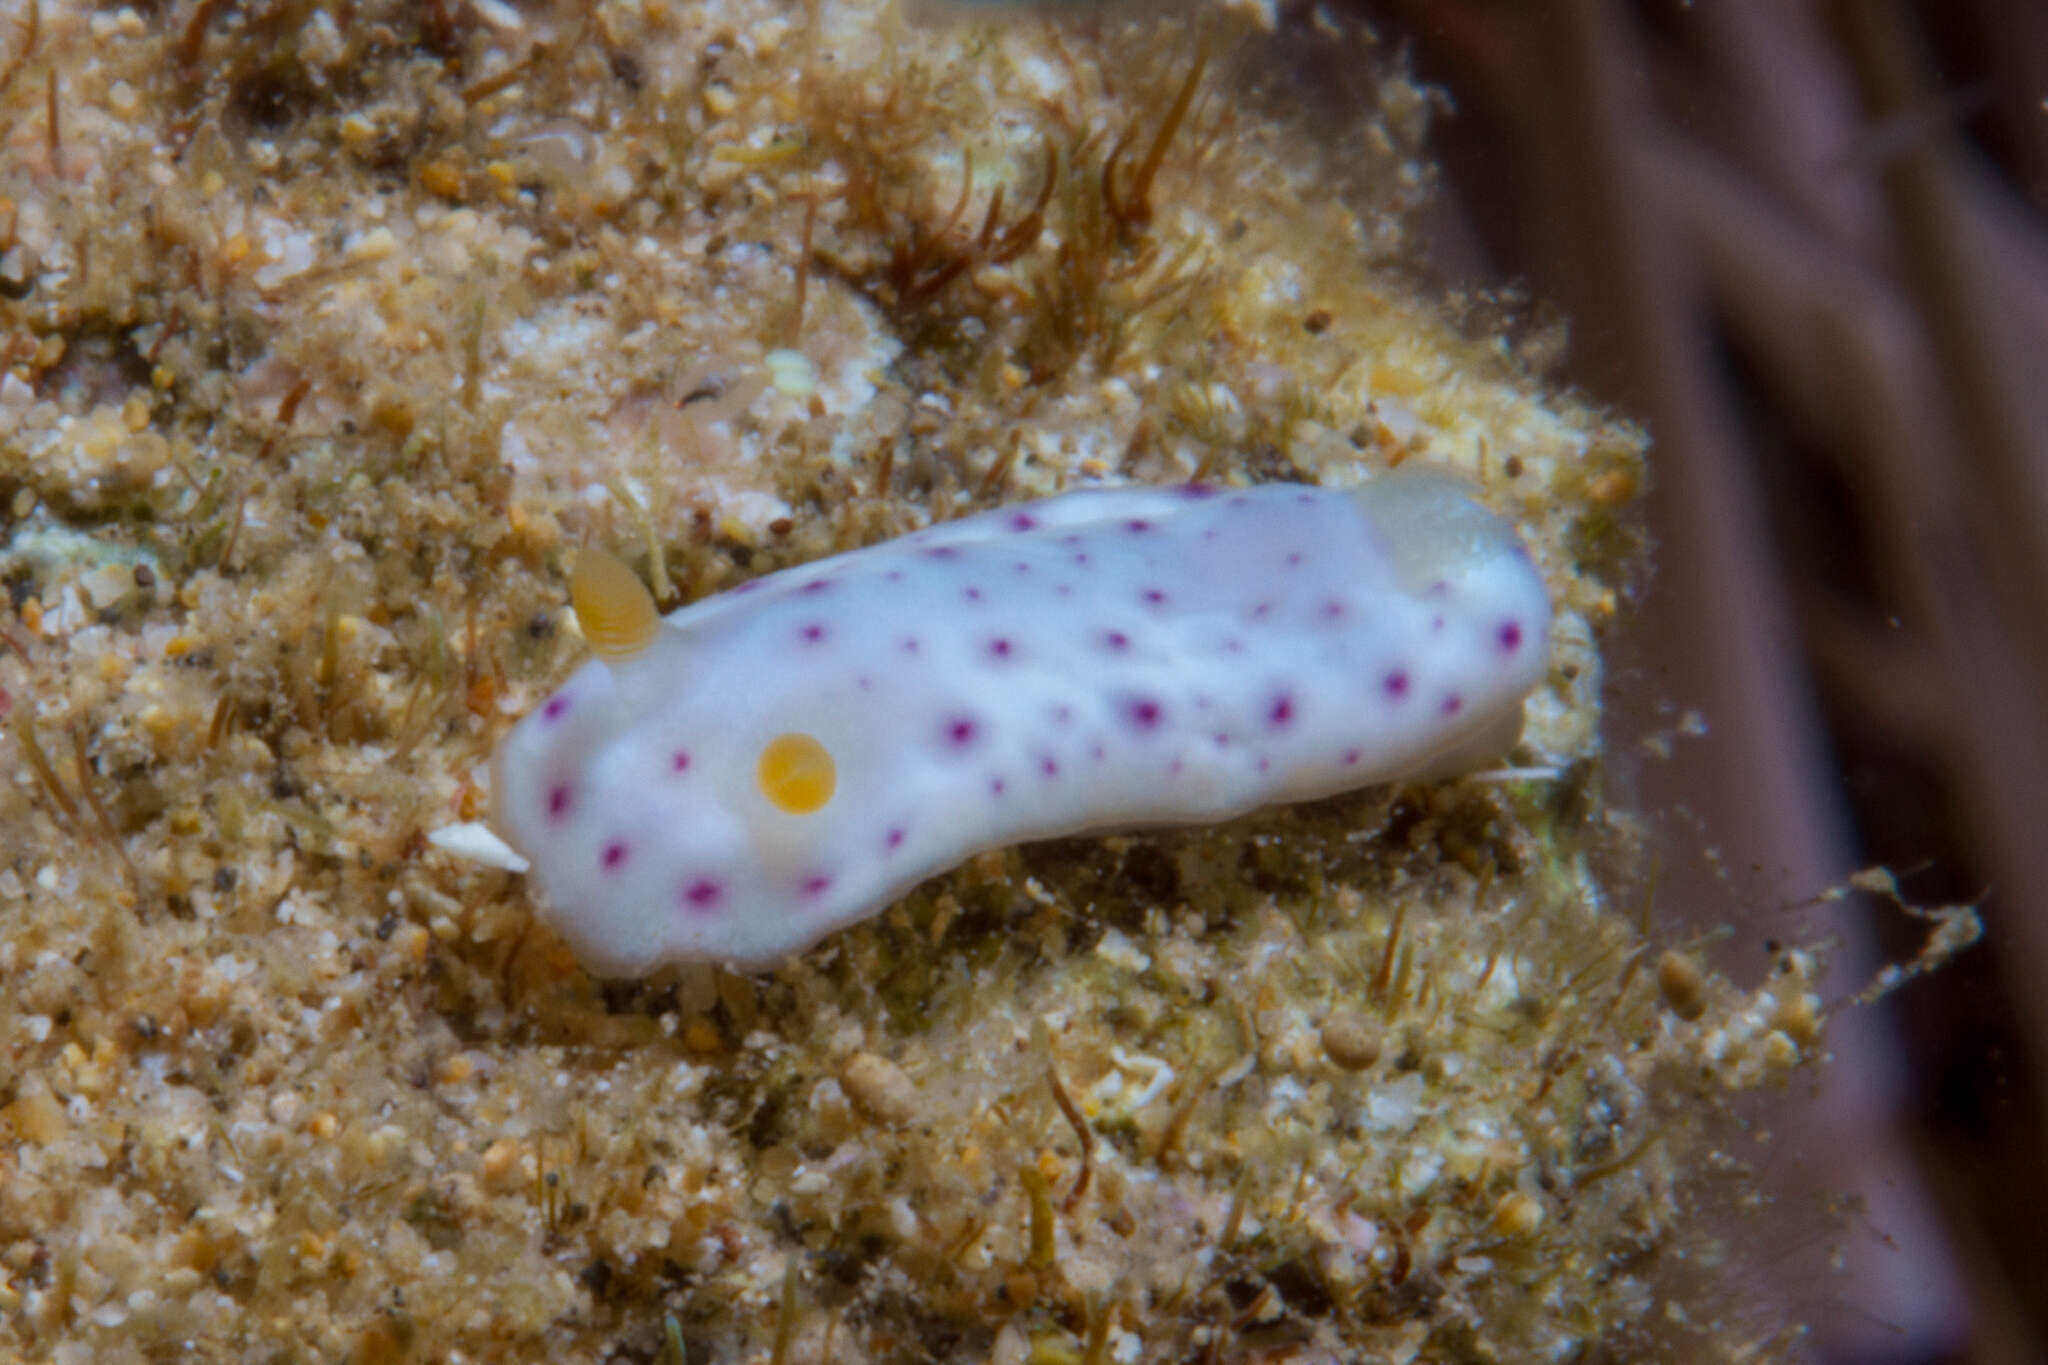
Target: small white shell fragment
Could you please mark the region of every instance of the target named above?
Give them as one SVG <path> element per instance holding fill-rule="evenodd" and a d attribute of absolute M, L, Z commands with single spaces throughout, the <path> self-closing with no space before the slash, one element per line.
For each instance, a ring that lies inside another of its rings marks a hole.
<path fill-rule="evenodd" d="M 1543 579 L 1512 531 L 1452 475 L 1407 467 L 1349 491 L 1292 485 L 1087 490 L 994 511 L 750 582 L 652 622 L 623 656 L 591 661 L 505 737 L 494 757 L 492 826 L 531 862 L 542 912 L 592 970 L 621 976 L 689 960 L 771 966 L 980 851 L 1016 842 L 1135 826 L 1220 821 L 1268 804 L 1312 799 L 1387 780 L 1464 772 L 1500 759 L 1519 733 L 1523 700 L 1547 673 L 1551 611 Z"/>
<path fill-rule="evenodd" d="M 428 833 L 427 838 L 429 843 L 445 852 L 486 866 L 519 873 L 528 872 L 530 863 L 482 822 L 462 822 L 440 827 Z"/>
<path fill-rule="evenodd" d="M 769 351 L 763 359 L 771 384 L 777 392 L 793 398 L 806 398 L 816 390 L 817 377 L 814 365 L 801 351 L 782 348 Z"/>

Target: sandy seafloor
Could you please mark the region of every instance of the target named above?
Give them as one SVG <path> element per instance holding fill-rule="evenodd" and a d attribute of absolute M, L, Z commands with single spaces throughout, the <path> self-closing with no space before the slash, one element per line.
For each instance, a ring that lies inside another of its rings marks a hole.
<path fill-rule="evenodd" d="M 1292 72 L 1258 5 L 1210 8 L 1197 26 L 1091 14 L 931 22 L 865 3 L 189 4 L 135 9 L 10 1 L 0 11 L 0 528 L 8 607 L 0 665 L 0 1353 L 27 1360 L 1497 1361 L 1766 1355 L 1797 1340 L 1725 1267 L 1716 1211 L 1755 1200 L 1725 1102 L 1820 1055 L 1812 959 L 1787 950 L 1760 981 L 1726 983 L 1656 932 L 1632 820 L 1605 805 L 1598 721 L 1603 649 L 1643 563 L 1627 509 L 1645 477 L 1642 435 L 1544 381 L 1556 334 L 1487 301 L 1434 298 L 1411 263 L 1433 98 L 1360 34 L 1327 33 L 1369 100 L 1314 122 L 1281 106 Z M 537 918 L 522 880 L 435 849 L 427 832 L 484 813 L 478 771 L 497 737 L 583 658 L 563 584 L 578 545 L 625 554 L 672 607 L 768 571 L 1001 503 L 1084 485 L 1203 479 L 1351 484 L 1410 459 L 1457 467 L 1523 532 L 1555 595 L 1554 658 L 1507 776 L 1384 787 L 1228 824 L 990 852 L 774 972 L 594 981 Z"/>

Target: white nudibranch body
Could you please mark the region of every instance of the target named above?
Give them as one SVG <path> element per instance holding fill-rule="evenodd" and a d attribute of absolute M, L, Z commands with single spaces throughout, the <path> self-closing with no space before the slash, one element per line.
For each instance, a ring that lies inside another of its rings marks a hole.
<path fill-rule="evenodd" d="M 1522 702 L 1546 670 L 1551 611 L 1542 579 L 1510 528 L 1449 475 L 1405 469 L 1348 491 L 1295 486 L 1092 489 L 990 512 L 750 582 L 659 619 L 642 587 L 614 561 L 586 556 L 573 588 L 579 619 L 599 654 L 506 736 L 493 758 L 492 825 L 529 861 L 547 917 L 592 970 L 623 975 L 696 959 L 763 967 L 878 911 L 921 881 L 982 850 L 1028 840 L 1134 826 L 1210 821 L 1401 777 L 1450 773 L 1500 756 L 1519 733 Z"/>

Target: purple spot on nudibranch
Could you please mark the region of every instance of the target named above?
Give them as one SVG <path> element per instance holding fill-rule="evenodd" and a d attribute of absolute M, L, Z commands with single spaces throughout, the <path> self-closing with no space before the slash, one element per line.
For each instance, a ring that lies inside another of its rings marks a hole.
<path fill-rule="evenodd" d="M 884 575 L 885 580 L 891 582 L 902 582 L 905 576 L 902 570 L 896 569 L 892 569 L 887 571 Z"/>
<path fill-rule="evenodd" d="M 947 546 L 936 546 L 927 549 L 922 553 L 928 558 L 939 560 L 950 560 L 958 557 L 959 552 L 955 547 Z"/>
<path fill-rule="evenodd" d="M 999 776 L 990 780 L 989 788 L 991 796 L 999 798 L 1004 795 L 1006 788 L 1005 780 Z"/>
<path fill-rule="evenodd" d="M 1362 757 L 1362 751 L 1356 748 L 1346 750 L 1342 756 L 1343 766 L 1356 766 Z"/>
<path fill-rule="evenodd" d="M 805 880 L 802 886 L 802 891 L 805 896 L 814 898 L 824 893 L 832 884 L 832 880 L 829 876 L 815 875 Z"/>
<path fill-rule="evenodd" d="M 1447 595 L 1449 591 L 1449 585 L 1447 580 L 1440 579 L 1433 582 L 1426 590 L 1426 595 L 1430 596 L 1439 597 Z"/>
<path fill-rule="evenodd" d="M 1271 758 L 1262 756 L 1257 761 L 1256 768 L 1259 773 L 1265 773 L 1271 770 Z"/>
<path fill-rule="evenodd" d="M 978 735 L 978 724 L 971 716 L 955 716 L 946 722 L 943 729 L 944 738 L 948 746 L 955 749 L 962 749 L 972 744 Z"/>
<path fill-rule="evenodd" d="M 1011 516 L 1008 523 L 1009 529 L 1018 532 L 1030 531 L 1036 528 L 1038 524 L 1037 519 L 1029 513 L 1017 512 Z"/>
<path fill-rule="evenodd" d="M 893 851 L 903 844 L 905 837 L 905 830 L 899 826 L 890 828 L 886 833 L 884 841 L 885 850 Z"/>
<path fill-rule="evenodd" d="M 1134 533 L 1144 533 L 1152 530 L 1152 523 L 1148 520 L 1140 518 L 1133 518 L 1125 522 L 1125 530 Z"/>
<path fill-rule="evenodd" d="M 1295 551 L 1288 554 L 1285 558 L 1285 564 L 1289 567 L 1298 567 L 1303 561 L 1304 556 L 1301 552 Z"/>
<path fill-rule="evenodd" d="M 618 869 L 626 859 L 629 847 L 622 841 L 614 841 L 605 845 L 601 855 L 602 866 L 609 871 Z"/>
<path fill-rule="evenodd" d="M 1297 493 L 1296 499 L 1297 503 L 1304 506 L 1311 505 L 1315 502 L 1315 495 L 1307 492 Z"/>
<path fill-rule="evenodd" d="M 964 599 L 971 602 L 979 602 L 983 600 L 983 594 L 980 588 L 975 586 L 968 586 L 963 591 Z"/>
<path fill-rule="evenodd" d="M 1084 551 L 1077 551 L 1071 557 L 1071 561 L 1077 565 L 1085 566 L 1091 563 L 1091 559 L 1088 553 Z"/>
<path fill-rule="evenodd" d="M 1183 759 L 1177 757 L 1169 763 L 1169 774 L 1173 776 L 1178 776 L 1184 771 L 1185 763 Z"/>
<path fill-rule="evenodd" d="M 827 590 L 831 585 L 830 580 L 819 577 L 804 584 L 800 592 L 807 594 L 815 594 Z"/>
<path fill-rule="evenodd" d="M 1204 499 L 1215 496 L 1218 490 L 1212 485 L 1198 481 L 1183 485 L 1179 490 L 1180 496 L 1190 500 Z"/>
<path fill-rule="evenodd" d="M 1041 758 L 1039 767 L 1042 775 L 1048 778 L 1052 778 L 1057 776 L 1059 769 L 1057 761 L 1049 755 Z"/>
<path fill-rule="evenodd" d="M 550 818 L 559 820 L 567 815 L 571 804 L 571 787 L 566 784 L 559 784 L 551 789 L 548 796 L 547 808 Z"/>
<path fill-rule="evenodd" d="M 1332 621 L 1342 618 L 1346 613 L 1346 605 L 1341 599 L 1330 599 L 1325 601 L 1321 609 L 1321 615 L 1323 619 Z"/>
<path fill-rule="evenodd" d="M 1432 618 L 1430 629 L 1432 633 L 1439 633 L 1444 629 L 1446 622 L 1445 618 L 1441 615 L 1437 615 Z"/>
<path fill-rule="evenodd" d="M 1141 729 L 1150 730 L 1158 727 L 1162 719 L 1163 709 L 1160 702 L 1154 699 L 1142 697 L 1131 701 L 1126 708 L 1127 715 L 1132 724 Z"/>
<path fill-rule="evenodd" d="M 1063 704 L 1056 707 L 1053 713 L 1053 717 L 1056 723 L 1063 724 L 1069 723 L 1072 718 L 1072 709 L 1068 706 Z"/>
<path fill-rule="evenodd" d="M 1006 660 L 1012 656 L 1013 650 L 1012 642 L 1006 638 L 997 638 L 990 641 L 988 645 L 988 653 L 994 658 Z"/>
<path fill-rule="evenodd" d="M 919 653 L 921 646 L 919 640 L 915 637 L 906 637 L 901 643 L 902 652 L 913 654 Z"/>
<path fill-rule="evenodd" d="M 1509 620 L 1501 624 L 1498 630 L 1497 638 L 1503 651 L 1512 652 L 1519 648 L 1523 640 L 1523 631 L 1519 621 Z"/>
<path fill-rule="evenodd" d="M 1273 609 L 1273 604 L 1269 601 L 1263 601 L 1256 604 L 1251 614 L 1256 619 L 1263 619 L 1269 616 Z"/>
<path fill-rule="evenodd" d="M 723 888 L 717 881 L 701 877 L 687 885 L 682 893 L 682 901 L 687 907 L 697 910 L 708 910 L 717 904 L 723 893 Z"/>
<path fill-rule="evenodd" d="M 742 595 L 757 590 L 766 579 L 757 578 L 741 583 L 728 591 L 733 595 Z"/>
<path fill-rule="evenodd" d="M 1152 606 L 1161 606 L 1167 601 L 1167 595 L 1163 590 L 1152 588 L 1144 591 L 1141 595 L 1143 601 Z"/>
<path fill-rule="evenodd" d="M 1235 654 L 1243 653 L 1244 648 L 1243 641 L 1233 637 L 1226 639 L 1223 643 L 1223 648 L 1226 653 Z"/>
<path fill-rule="evenodd" d="M 671 756 L 670 768 L 672 772 L 681 773 L 689 768 L 691 761 L 691 757 L 687 750 L 675 750 Z"/>
<path fill-rule="evenodd" d="M 814 644 L 822 642 L 826 634 L 826 627 L 821 623 L 813 622 L 804 626 L 800 632 L 800 637 L 805 643 Z"/>
<path fill-rule="evenodd" d="M 856 680 L 856 684 L 858 689 L 864 692 L 872 690 L 873 680 L 871 676 L 867 675 L 859 675 Z"/>
<path fill-rule="evenodd" d="M 1213 736 L 1213 742 L 1218 749 L 1227 748 L 1231 742 L 1230 737 L 1227 733 L 1219 732 Z"/>
<path fill-rule="evenodd" d="M 544 718 L 550 721 L 556 720 L 566 713 L 569 708 L 570 702 L 569 697 L 562 695 L 555 695 L 544 705 L 542 713 Z"/>
<path fill-rule="evenodd" d="M 1073 588 L 1071 584 L 1063 583 L 1055 584 L 1054 591 L 1056 596 L 1064 598 L 1069 597 L 1073 594 Z"/>
<path fill-rule="evenodd" d="M 1383 692 L 1389 699 L 1398 700 L 1407 696 L 1410 686 L 1409 674 L 1402 670 L 1395 670 L 1387 674 L 1383 681 Z"/>
<path fill-rule="evenodd" d="M 1121 652 L 1128 649 L 1130 642 L 1128 636 L 1122 632 L 1113 630 L 1105 632 L 1102 637 L 1102 641 L 1105 647 L 1113 651 Z"/>
<path fill-rule="evenodd" d="M 1457 715 L 1462 709 L 1463 705 L 1462 697 L 1457 694 L 1450 694 L 1444 698 L 1441 707 L 1442 713 L 1447 716 Z"/>
<path fill-rule="evenodd" d="M 1095 761 L 1100 762 L 1106 759 L 1106 748 L 1101 744 L 1098 743 L 1091 746 L 1091 756 Z"/>
<path fill-rule="evenodd" d="M 1015 563 L 1013 567 L 1014 572 L 1021 574 L 1028 574 L 1031 570 L 1031 566 L 1028 562 L 1020 560 Z"/>
<path fill-rule="evenodd" d="M 1283 727 L 1289 724 L 1294 716 L 1294 702 L 1291 694 L 1280 694 L 1273 702 L 1268 712 L 1268 723 L 1275 727 Z"/>

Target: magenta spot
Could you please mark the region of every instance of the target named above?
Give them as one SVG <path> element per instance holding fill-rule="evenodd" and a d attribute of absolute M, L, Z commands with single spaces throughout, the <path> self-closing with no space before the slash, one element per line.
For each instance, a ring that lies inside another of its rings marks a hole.
<path fill-rule="evenodd" d="M 890 828 L 886 833 L 884 842 L 886 850 L 892 851 L 898 848 L 903 844 L 905 837 L 905 830 L 899 826 Z"/>
<path fill-rule="evenodd" d="M 1462 709 L 1463 705 L 1462 697 L 1457 694 L 1449 694 L 1443 701 L 1441 707 L 1442 713 L 1447 716 L 1457 715 Z"/>
<path fill-rule="evenodd" d="M 1257 761 L 1256 768 L 1259 773 L 1265 773 L 1269 771 L 1271 767 L 1271 761 L 1269 757 L 1262 756 Z"/>
<path fill-rule="evenodd" d="M 925 557 L 937 560 L 949 560 L 958 558 L 959 551 L 955 548 L 950 546 L 937 546 L 926 549 L 923 553 Z"/>
<path fill-rule="evenodd" d="M 1154 588 L 1145 590 L 1141 595 L 1143 600 L 1149 605 L 1154 606 L 1164 605 L 1166 599 L 1166 595 L 1163 590 Z"/>
<path fill-rule="evenodd" d="M 1049 755 L 1041 758 L 1039 767 L 1042 775 L 1048 778 L 1056 777 L 1059 770 L 1057 761 Z"/>
<path fill-rule="evenodd" d="M 824 893 L 832 884 L 832 880 L 829 876 L 815 875 L 803 881 L 802 891 L 805 896 L 814 898 Z"/>
<path fill-rule="evenodd" d="M 695 910 L 708 910 L 717 904 L 722 897 L 723 889 L 719 882 L 706 878 L 691 882 L 682 893 L 682 899 L 685 905 Z"/>
<path fill-rule="evenodd" d="M 1220 749 L 1229 747 L 1230 741 L 1230 736 L 1226 733 L 1219 732 L 1213 736 L 1213 741 L 1216 747 Z"/>
<path fill-rule="evenodd" d="M 1012 531 L 1023 532 L 1035 529 L 1038 524 L 1037 519 L 1029 513 L 1017 512 L 1010 517 L 1008 524 Z"/>
<path fill-rule="evenodd" d="M 1355 766 L 1362 759 L 1362 751 L 1356 748 L 1346 750 L 1342 756 L 1342 762 L 1344 766 Z"/>
<path fill-rule="evenodd" d="M 906 637 L 901 643 L 901 648 L 905 653 L 915 654 L 919 653 L 921 648 L 919 640 L 915 637 Z"/>
<path fill-rule="evenodd" d="M 886 581 L 893 582 L 901 582 L 904 578 L 904 574 L 902 570 L 892 569 L 886 572 L 884 576 Z"/>
<path fill-rule="evenodd" d="M 1202 539 L 1206 542 L 1212 542 L 1218 539 L 1220 533 L 1217 528 L 1211 527 L 1204 532 Z"/>
<path fill-rule="evenodd" d="M 1444 628 L 1446 623 L 1445 619 L 1442 615 L 1438 615 L 1432 618 L 1431 625 L 1431 629 L 1432 633 L 1440 633 Z"/>
<path fill-rule="evenodd" d="M 609 871 L 618 869 L 626 859 L 629 847 L 622 841 L 614 841 L 607 844 L 602 851 L 601 860 L 603 867 Z"/>
<path fill-rule="evenodd" d="M 1141 729 L 1149 730 L 1156 729 L 1162 721 L 1163 708 L 1157 700 L 1150 698 L 1136 698 L 1127 705 L 1127 715 L 1132 724 Z"/>
<path fill-rule="evenodd" d="M 1055 708 L 1053 714 L 1055 722 L 1061 724 L 1068 724 L 1072 718 L 1072 711 L 1069 706 L 1062 704 Z"/>
<path fill-rule="evenodd" d="M 1509 620 L 1500 625 L 1497 636 L 1500 646 L 1504 652 L 1513 652 L 1519 648 L 1523 640 L 1523 631 L 1519 621 Z"/>
<path fill-rule="evenodd" d="M 1328 599 L 1321 608 L 1321 615 L 1324 620 L 1336 620 L 1342 618 L 1346 613 L 1346 606 L 1340 599 Z"/>
<path fill-rule="evenodd" d="M 1303 556 L 1301 552 L 1297 551 L 1288 553 L 1285 559 L 1285 564 L 1289 567 L 1298 567 L 1303 561 Z"/>
<path fill-rule="evenodd" d="M 570 703 L 568 697 L 561 695 L 557 695 L 549 700 L 544 707 L 542 713 L 545 719 L 552 721 L 558 719 L 568 711 Z"/>
<path fill-rule="evenodd" d="M 1071 585 L 1066 583 L 1060 583 L 1055 585 L 1054 591 L 1056 596 L 1064 598 L 1069 597 L 1073 594 L 1073 589 Z"/>
<path fill-rule="evenodd" d="M 1179 493 L 1181 497 L 1191 500 L 1198 500 L 1215 496 L 1217 489 L 1212 485 L 1201 482 L 1192 482 L 1181 487 Z"/>
<path fill-rule="evenodd" d="M 1000 798 L 1006 792 L 1006 784 L 1004 779 L 1000 777 L 992 778 L 989 785 L 990 795 Z"/>
<path fill-rule="evenodd" d="M 1027 574 L 1031 572 L 1031 566 L 1028 562 L 1019 560 L 1013 566 L 1014 572 L 1020 574 Z"/>
<path fill-rule="evenodd" d="M 1449 583 L 1445 580 L 1440 579 L 1433 582 L 1426 590 L 1426 595 L 1439 597 L 1447 595 L 1449 591 Z"/>
<path fill-rule="evenodd" d="M 1273 701 L 1268 713 L 1268 723 L 1275 727 L 1284 727 L 1292 721 L 1295 709 L 1293 698 L 1287 694 L 1282 694 Z"/>
<path fill-rule="evenodd" d="M 1125 530 L 1134 533 L 1144 533 L 1152 530 L 1152 523 L 1148 520 L 1140 518 L 1132 518 L 1125 523 Z"/>
<path fill-rule="evenodd" d="M 1387 674 L 1383 681 L 1383 692 L 1389 699 L 1398 700 L 1406 697 L 1410 688 L 1410 678 L 1405 671 L 1397 670 Z"/>
<path fill-rule="evenodd" d="M 690 754 L 684 750 L 676 750 L 671 756 L 671 771 L 677 773 L 685 771 L 689 768 L 691 761 Z"/>
<path fill-rule="evenodd" d="M 948 746 L 957 749 L 966 748 L 974 742 L 978 734 L 978 724 L 973 718 L 965 716 L 955 716 L 945 723 L 943 734 Z"/>
<path fill-rule="evenodd" d="M 826 634 L 826 627 L 821 623 L 812 622 L 803 627 L 800 632 L 801 639 L 810 645 L 822 642 Z"/>
<path fill-rule="evenodd" d="M 1304 492 L 1297 494 L 1296 500 L 1299 505 L 1312 505 L 1315 501 L 1315 496 L 1311 493 Z"/>
<path fill-rule="evenodd" d="M 571 788 L 566 784 L 560 784 L 550 790 L 548 798 L 548 813 L 550 818 L 559 820 L 567 815 L 571 804 Z"/>
<path fill-rule="evenodd" d="M 1228 505 L 1236 507 L 1241 507 L 1247 505 L 1249 501 L 1248 495 L 1240 493 L 1232 497 L 1228 500 Z"/>
<path fill-rule="evenodd" d="M 1078 545 L 1083 542 L 1083 537 L 1079 534 L 1069 534 L 1061 537 L 1061 543 L 1069 546 Z"/>
<path fill-rule="evenodd" d="M 730 590 L 731 594 L 738 595 L 744 594 L 754 591 L 760 587 L 765 580 L 758 578 L 741 583 Z"/>
<path fill-rule="evenodd" d="M 1169 765 L 1169 774 L 1173 776 L 1178 776 L 1184 771 L 1185 765 L 1184 760 L 1178 758 L 1174 758 Z"/>
<path fill-rule="evenodd" d="M 1225 639 L 1223 644 L 1224 652 L 1232 654 L 1238 654 L 1243 652 L 1244 648 L 1243 642 L 1235 637 Z"/>
<path fill-rule="evenodd" d="M 1091 746 L 1091 756 L 1095 761 L 1100 762 L 1106 758 L 1106 750 L 1104 746 L 1098 743 Z"/>
<path fill-rule="evenodd" d="M 831 585 L 830 581 L 819 577 L 804 584 L 800 592 L 807 594 L 815 594 L 827 590 Z"/>
<path fill-rule="evenodd" d="M 1127 650 L 1130 644 L 1128 636 L 1121 631 L 1105 631 L 1102 637 L 1102 641 L 1105 647 L 1113 651 L 1121 652 Z"/>
<path fill-rule="evenodd" d="M 1012 657 L 1013 651 L 1012 642 L 1006 638 L 997 638 L 990 641 L 988 645 L 988 651 L 991 656 L 997 659 L 1006 660 Z"/>
<path fill-rule="evenodd" d="M 971 602 L 979 602 L 983 600 L 983 594 L 980 588 L 973 586 L 968 586 L 963 592 L 964 599 Z"/>
<path fill-rule="evenodd" d="M 1251 614 L 1254 619 L 1263 619 L 1269 616 L 1273 609 L 1273 604 L 1269 601 L 1263 601 L 1256 604 Z"/>
<path fill-rule="evenodd" d="M 1072 562 L 1078 565 L 1085 566 L 1091 563 L 1091 559 L 1087 552 L 1083 551 L 1077 551 L 1071 557 Z"/>

